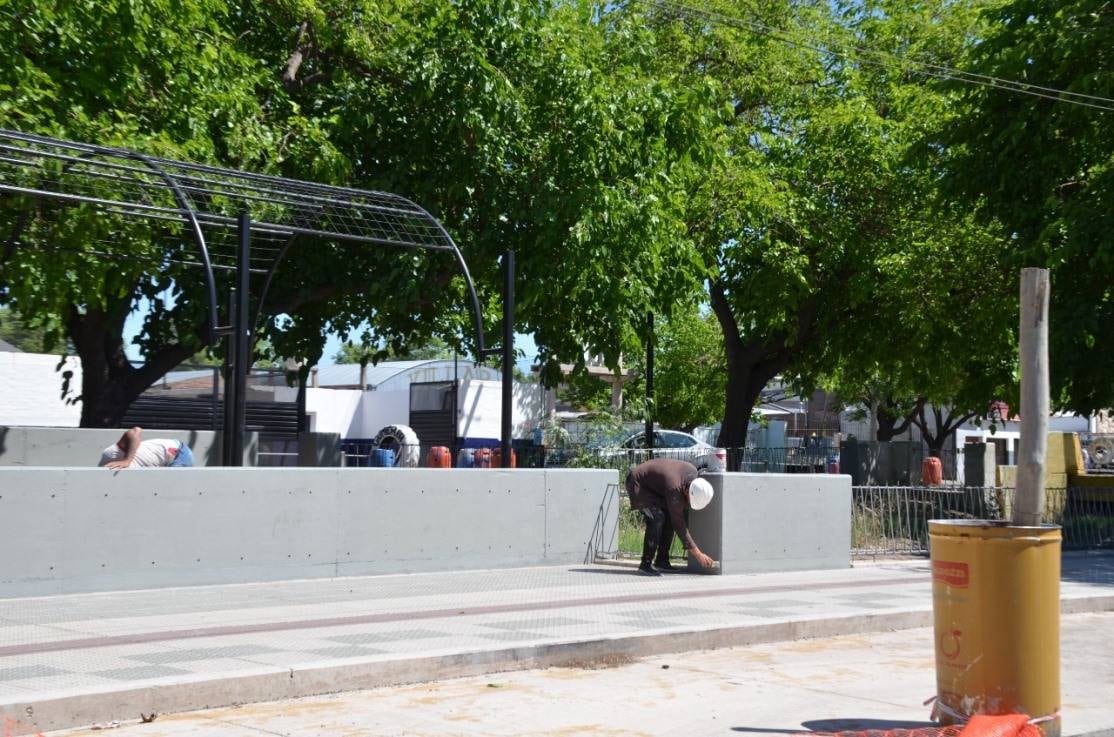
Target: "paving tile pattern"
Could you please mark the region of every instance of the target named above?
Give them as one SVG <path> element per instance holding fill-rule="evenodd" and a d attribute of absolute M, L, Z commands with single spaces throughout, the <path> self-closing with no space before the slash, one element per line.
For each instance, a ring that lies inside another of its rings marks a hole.
<path fill-rule="evenodd" d="M 930 576 L 926 560 L 862 565 L 839 571 L 731 576 L 666 575 L 650 579 L 616 566 L 556 567 L 298 581 L 0 600 L 0 653 L 0 697 L 0 705 L 89 693 L 362 661 L 397 660 L 433 654 L 473 652 L 538 644 L 753 625 L 899 611 L 923 611 L 931 607 Z M 1072 573 L 1065 557 L 1064 596 L 1114 593 L 1114 582 Z M 257 631 L 184 637 L 179 633 L 206 627 L 260 627 Z M 119 637 L 150 635 L 150 641 L 121 643 Z M 56 648 L 45 652 L 12 652 L 46 644 Z M 379 619 L 336 624 L 336 619 L 373 617 Z"/>

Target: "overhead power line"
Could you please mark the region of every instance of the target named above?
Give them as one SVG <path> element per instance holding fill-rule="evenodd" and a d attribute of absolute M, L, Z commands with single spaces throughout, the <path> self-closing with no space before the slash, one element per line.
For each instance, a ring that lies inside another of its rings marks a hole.
<path fill-rule="evenodd" d="M 883 68 L 907 70 L 929 77 L 1028 95 L 1061 103 L 1082 106 L 1114 113 L 1114 99 L 997 77 L 963 70 L 931 62 L 849 44 L 833 43 L 809 34 L 806 29 L 799 29 L 803 38 L 795 38 L 792 32 L 758 21 L 696 7 L 672 0 L 635 0 L 643 4 L 691 18 L 738 28 L 791 45 L 827 54 L 832 54 L 851 60 L 855 58 L 864 63 Z"/>

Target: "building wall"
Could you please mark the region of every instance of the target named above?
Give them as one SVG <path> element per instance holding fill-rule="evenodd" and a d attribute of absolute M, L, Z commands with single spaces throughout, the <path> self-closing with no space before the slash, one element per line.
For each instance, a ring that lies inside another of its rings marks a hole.
<path fill-rule="evenodd" d="M 373 438 L 384 426 L 396 424 L 408 424 L 409 420 L 410 399 L 409 384 L 404 389 L 391 391 L 387 390 L 376 390 L 363 393 L 358 414 L 354 421 L 347 437 L 358 438 Z"/>
<path fill-rule="evenodd" d="M 314 432 L 335 433 L 342 437 L 360 437 L 351 432 L 353 425 L 362 421 L 360 406 L 364 392 L 357 390 L 306 388 L 306 411 L 310 418 L 309 429 Z"/>
<path fill-rule="evenodd" d="M 459 435 L 463 438 L 478 438 L 497 439 L 501 437 L 502 381 L 473 380 L 464 385 L 461 393 Z M 530 384 L 515 382 L 513 390 L 512 437 L 526 437 L 542 422 L 544 415 L 544 391 L 539 384 Z"/>
<path fill-rule="evenodd" d="M 614 552 L 617 506 L 612 503 L 618 479 L 615 470 L 562 469 L 536 470 L 344 469 L 338 468 L 228 469 L 222 468 L 150 469 L 110 472 L 100 469 L 0 468 L 0 518 L 6 527 L 0 538 L 0 597 L 358 575 L 582 563 L 589 554 Z M 612 530 L 609 540 L 598 539 L 598 530 Z"/>
<path fill-rule="evenodd" d="M 62 373 L 55 370 L 61 359 L 55 355 L 38 354 L 15 352 L 0 352 L 0 425 L 78 427 L 80 420 L 81 404 L 67 404 L 61 397 Z M 75 357 L 69 357 L 65 361 L 62 371 L 72 371 L 71 386 L 79 394 L 82 376 L 80 360 Z"/>

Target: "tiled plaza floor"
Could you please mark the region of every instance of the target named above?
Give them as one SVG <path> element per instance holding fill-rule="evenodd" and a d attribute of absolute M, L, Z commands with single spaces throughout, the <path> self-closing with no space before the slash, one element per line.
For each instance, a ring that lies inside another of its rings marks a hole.
<path fill-rule="evenodd" d="M 534 648 L 576 643 L 733 629 L 737 632 L 776 624 L 839 621 L 848 623 L 846 631 L 856 631 L 853 623 L 874 616 L 877 625 L 863 624 L 862 630 L 924 625 L 932 604 L 927 560 L 859 564 L 843 570 L 752 575 L 706 576 L 678 573 L 645 579 L 626 567 L 599 565 L 383 576 L 73 595 L 0 600 L 0 714 L 25 715 L 27 706 L 150 688 L 188 689 L 192 685 L 289 672 L 291 680 L 300 672 L 512 650 L 526 660 Z M 1067 609 L 1077 611 L 1108 609 L 1114 598 L 1114 556 L 1065 556 L 1061 596 Z M 877 615 L 924 614 L 896 625 Z M 779 634 L 767 627 L 762 638 L 778 640 Z M 199 706 L 216 704 L 210 690 Z M 261 699 L 282 696 L 260 692 Z"/>

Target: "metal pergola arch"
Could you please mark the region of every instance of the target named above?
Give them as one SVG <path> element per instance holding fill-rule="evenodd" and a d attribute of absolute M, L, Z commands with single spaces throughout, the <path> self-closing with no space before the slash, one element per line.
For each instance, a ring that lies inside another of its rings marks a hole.
<path fill-rule="evenodd" d="M 440 222 L 418 204 L 395 194 L 319 184 L 157 157 L 133 151 L 0 129 L 0 193 L 70 204 L 87 204 L 107 213 L 177 225 L 196 250 L 191 260 L 185 253 L 168 254 L 165 258 L 203 269 L 208 297 L 208 325 L 211 342 L 229 335 L 232 376 L 226 383 L 224 461 L 238 466 L 241 455 L 249 340 L 259 319 L 273 276 L 295 242 L 302 237 L 403 248 L 451 252 L 463 276 L 471 302 L 477 361 L 501 350 L 485 348 L 481 307 L 468 267 L 457 245 Z M 215 269 L 234 272 L 237 277 L 227 325 L 220 325 Z M 10 259 L 29 221 L 30 210 L 23 211 L 0 252 L 0 266 Z M 249 317 L 249 281 L 251 273 L 262 274 L 264 281 L 254 314 Z M 122 255 L 86 249 L 82 251 L 112 259 Z M 502 347 L 505 363 L 509 362 L 509 346 Z M 221 240 L 235 234 L 235 244 Z"/>

